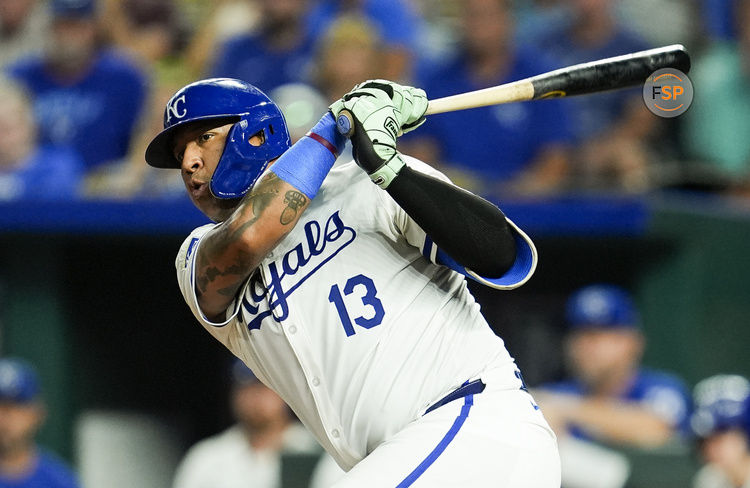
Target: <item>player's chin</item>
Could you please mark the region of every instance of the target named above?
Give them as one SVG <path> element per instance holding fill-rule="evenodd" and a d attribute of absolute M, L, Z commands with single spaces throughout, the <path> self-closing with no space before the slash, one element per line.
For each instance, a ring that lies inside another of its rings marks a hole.
<path fill-rule="evenodd" d="M 212 220 L 216 222 L 222 222 L 228 219 L 240 204 L 241 199 L 219 199 L 212 195 L 207 195 L 198 201 L 194 200 L 194 203 L 198 209 Z"/>

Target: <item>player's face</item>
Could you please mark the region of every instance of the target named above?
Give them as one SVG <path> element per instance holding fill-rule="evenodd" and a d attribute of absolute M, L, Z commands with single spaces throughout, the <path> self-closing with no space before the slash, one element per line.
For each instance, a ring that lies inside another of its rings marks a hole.
<path fill-rule="evenodd" d="M 749 455 L 747 438 L 742 431 L 736 429 L 732 429 L 722 432 L 716 433 L 701 441 L 701 453 L 706 461 L 728 472 L 734 471 L 737 466 L 742 466 Z"/>
<path fill-rule="evenodd" d="M 50 61 L 56 66 L 63 69 L 68 68 L 68 64 L 78 67 L 87 62 L 96 51 L 97 39 L 96 23 L 93 19 L 83 18 L 58 18 L 53 22 L 51 31 L 52 37 L 47 47 Z"/>
<path fill-rule="evenodd" d="M 468 0 L 462 4 L 462 35 L 467 49 L 472 53 L 478 54 L 496 50 L 506 46 L 512 30 L 512 22 L 505 0 Z"/>
<path fill-rule="evenodd" d="M 260 429 L 272 425 L 276 425 L 287 421 L 288 417 L 285 403 L 275 392 L 259 382 L 252 384 L 238 387 L 234 392 L 233 401 L 233 408 L 235 416 L 239 422 L 251 429 Z"/>
<path fill-rule="evenodd" d="M 642 347 L 642 340 L 639 332 L 629 329 L 593 329 L 577 331 L 569 340 L 568 347 L 569 359 L 576 375 L 586 384 L 595 391 L 606 388 L 612 384 L 622 380 L 624 375 L 629 375 L 639 359 Z"/>
<path fill-rule="evenodd" d="M 227 136 L 233 124 L 227 124 L 216 127 L 214 122 L 210 122 L 191 124 L 177 132 L 173 141 L 174 156 L 181 163 L 181 175 L 189 196 L 194 205 L 212 220 L 219 222 L 225 220 L 236 207 L 238 201 L 217 199 L 210 191 L 209 184 L 223 152 Z"/>
<path fill-rule="evenodd" d="M 27 447 L 33 442 L 33 438 L 43 418 L 42 408 L 37 405 L 22 405 L 0 402 L 0 455 L 19 450 Z"/>

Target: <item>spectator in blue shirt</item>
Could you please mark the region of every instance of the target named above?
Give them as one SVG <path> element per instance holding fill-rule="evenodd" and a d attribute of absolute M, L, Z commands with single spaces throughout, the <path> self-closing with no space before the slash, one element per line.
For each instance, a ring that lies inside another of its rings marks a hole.
<path fill-rule="evenodd" d="M 37 431 L 44 421 L 45 410 L 41 400 L 39 381 L 35 371 L 29 364 L 17 359 L 6 358 L 0 360 L 0 488 L 78 488 L 79 484 L 73 472 L 59 459 L 51 453 L 41 449 L 35 442 L 34 438 Z"/>
<path fill-rule="evenodd" d="M 579 150 L 575 160 L 577 164 L 574 170 L 576 186 L 584 188 L 642 191 L 650 186 L 648 139 L 656 129 L 656 118 L 645 108 L 640 87 L 629 90 L 617 90 L 569 99 L 576 109 L 571 123 Z M 571 0 L 570 5 L 572 11 L 568 21 L 545 33 L 535 42 L 538 48 L 553 58 L 556 68 L 637 52 L 651 47 L 636 34 L 628 30 L 617 21 L 613 0 Z"/>
<path fill-rule="evenodd" d="M 115 51 L 101 49 L 98 43 L 94 0 L 51 0 L 53 18 L 49 41 L 44 55 L 24 58 L 9 67 L 9 74 L 23 83 L 32 96 L 40 143 L 71 147 L 81 155 L 88 170 L 102 164 L 119 160 L 127 154 L 135 125 L 140 115 L 147 86 L 146 76 L 132 61 Z"/>
<path fill-rule="evenodd" d="M 645 343 L 637 310 L 629 294 L 621 288 L 610 284 L 593 284 L 580 289 L 571 295 L 567 302 L 566 317 L 570 330 L 566 345 L 566 350 L 572 375 L 570 379 L 546 386 L 540 390 L 539 403 L 549 420 L 556 424 L 560 437 L 569 434 L 579 438 L 614 444 L 642 447 L 654 447 L 664 444 L 675 436 L 689 433 L 690 395 L 684 383 L 674 375 L 641 367 L 640 362 Z"/>
<path fill-rule="evenodd" d="M 50 200 L 70 199 L 78 196 L 83 176 L 83 164 L 79 157 L 70 149 L 36 145 L 36 127 L 29 98 L 19 85 L 9 80 L 0 78 L 0 166 L 0 202 L 21 199 Z"/>
<path fill-rule="evenodd" d="M 211 76 L 238 78 L 258 86 L 267 93 L 284 84 L 308 81 L 312 55 L 313 43 L 305 23 L 305 16 L 308 12 L 309 0 L 260 0 L 258 4 L 260 25 L 251 32 L 234 36 L 223 42 L 219 49 L 219 54 L 213 66 L 209 69 Z"/>
<path fill-rule="evenodd" d="M 426 123 L 401 141 L 403 151 L 424 160 L 439 161 L 445 165 L 442 169 L 459 184 L 485 195 L 494 192 L 543 193 L 558 189 L 564 182 L 567 170 L 567 149 L 572 140 L 566 100 L 547 100 L 539 103 L 519 103 L 487 107 L 436 115 L 428 118 Z M 461 42 L 458 51 L 433 71 L 420 75 L 417 85 L 425 89 L 429 98 L 433 99 L 502 84 L 542 73 L 551 69 L 540 54 L 528 48 L 516 46 L 513 41 L 513 22 L 508 0 L 466 0 L 461 11 Z"/>
<path fill-rule="evenodd" d="M 640 327 L 639 315 L 629 294 L 622 288 L 609 284 L 593 284 L 575 291 L 566 302 L 566 319 L 570 329 L 565 345 L 571 378 L 557 383 L 545 385 L 533 394 L 548 421 L 558 436 L 563 485 L 567 488 L 623 488 L 630 474 L 630 461 L 613 447 L 654 448 L 671 441 L 679 441 L 689 432 L 690 394 L 683 382 L 672 374 L 643 368 L 640 362 L 645 343 Z"/>

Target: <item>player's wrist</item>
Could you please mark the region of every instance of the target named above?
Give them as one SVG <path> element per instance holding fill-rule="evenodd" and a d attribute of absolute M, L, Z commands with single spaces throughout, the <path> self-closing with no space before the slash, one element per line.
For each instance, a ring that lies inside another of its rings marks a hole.
<path fill-rule="evenodd" d="M 302 138 L 283 154 L 271 167 L 270 171 L 274 173 L 282 180 L 290 184 L 299 190 L 312 200 L 315 196 L 345 143 L 345 138 L 336 130 L 334 117 L 327 112 L 316 125 Z"/>
<path fill-rule="evenodd" d="M 396 154 L 388 161 L 374 171 L 368 173 L 370 180 L 382 189 L 387 189 L 392 182 L 406 165 L 401 156 L 397 151 Z"/>

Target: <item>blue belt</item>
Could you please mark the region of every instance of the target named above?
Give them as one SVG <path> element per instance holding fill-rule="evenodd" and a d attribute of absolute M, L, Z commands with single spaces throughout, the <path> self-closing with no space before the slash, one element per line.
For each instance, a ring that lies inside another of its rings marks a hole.
<path fill-rule="evenodd" d="M 463 398 L 469 395 L 481 393 L 485 389 L 486 385 L 479 379 L 469 382 L 467 382 L 455 390 L 445 396 L 429 407 L 425 412 L 426 414 L 437 408 L 457 399 Z"/>

